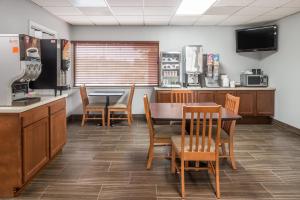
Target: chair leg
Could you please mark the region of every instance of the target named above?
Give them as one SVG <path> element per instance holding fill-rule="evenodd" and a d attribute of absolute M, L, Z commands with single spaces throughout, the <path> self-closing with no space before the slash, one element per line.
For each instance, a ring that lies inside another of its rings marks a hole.
<path fill-rule="evenodd" d="M 233 140 L 233 136 L 230 136 L 230 140 L 228 144 L 229 146 L 229 153 L 231 164 L 233 169 L 235 170 L 237 169 L 234 156 L 234 151 Z"/>
<path fill-rule="evenodd" d="M 103 109 L 102 114 L 102 126 L 105 127 L 105 111 Z"/>
<path fill-rule="evenodd" d="M 184 171 L 185 163 L 183 159 L 181 158 L 182 159 L 181 162 L 181 171 L 180 176 L 181 174 L 181 194 L 182 198 L 185 198 L 185 180 Z"/>
<path fill-rule="evenodd" d="M 110 118 L 111 112 L 112 111 L 108 110 L 108 116 L 107 114 L 108 119 L 107 120 L 107 125 L 109 129 L 110 126 Z"/>
<path fill-rule="evenodd" d="M 216 196 L 219 200 L 220 196 L 220 184 L 219 169 L 219 159 L 218 157 L 216 161 L 215 174 L 215 182 L 216 192 Z"/>
<path fill-rule="evenodd" d="M 133 120 L 132 112 L 130 112 L 130 117 L 131 122 L 132 124 Z"/>
<path fill-rule="evenodd" d="M 128 125 L 131 126 L 130 112 L 127 111 L 127 113 Z"/>
<path fill-rule="evenodd" d="M 84 126 L 85 124 L 85 119 L 86 121 L 85 117 L 86 119 L 85 114 L 84 112 L 82 116 L 82 121 L 81 126 Z"/>
<path fill-rule="evenodd" d="M 151 143 L 149 147 L 148 154 L 147 168 L 148 170 L 151 169 L 153 157 L 154 151 L 154 146 L 152 142 Z"/>
<path fill-rule="evenodd" d="M 176 162 L 176 154 L 175 149 L 172 143 L 171 152 L 172 150 L 171 155 L 171 171 L 174 175 L 176 171 L 176 166 L 175 168 Z"/>

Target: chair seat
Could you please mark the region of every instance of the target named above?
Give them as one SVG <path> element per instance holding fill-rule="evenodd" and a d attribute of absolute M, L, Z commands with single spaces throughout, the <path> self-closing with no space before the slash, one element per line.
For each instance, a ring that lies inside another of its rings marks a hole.
<path fill-rule="evenodd" d="M 120 104 L 119 103 L 112 105 L 108 106 L 108 108 L 117 109 L 126 109 L 127 107 L 127 105 L 125 104 Z"/>
<path fill-rule="evenodd" d="M 174 125 L 170 126 L 172 125 L 159 125 L 154 127 L 155 131 L 155 135 L 154 137 L 158 139 L 171 139 L 172 136 L 181 135 L 181 126 Z"/>
<path fill-rule="evenodd" d="M 94 103 L 90 104 L 89 104 L 85 107 L 90 110 L 104 109 L 105 107 L 105 105 Z"/>
<path fill-rule="evenodd" d="M 173 136 L 172 135 L 171 140 L 174 146 L 176 151 L 179 152 L 181 151 L 181 135 L 177 135 L 179 136 Z M 189 148 L 190 148 L 189 144 L 190 140 L 190 136 L 188 135 L 186 135 L 185 138 L 185 145 L 184 150 L 185 152 L 189 152 Z M 215 142 L 213 138 L 211 141 L 210 153 L 215 151 Z M 196 146 L 196 136 L 193 136 L 193 144 L 192 151 L 195 152 Z M 202 136 L 199 136 L 199 141 L 198 152 L 201 148 L 202 140 Z M 205 137 L 205 142 L 207 145 L 208 138 L 209 137 Z M 207 146 L 205 150 L 207 151 Z"/>

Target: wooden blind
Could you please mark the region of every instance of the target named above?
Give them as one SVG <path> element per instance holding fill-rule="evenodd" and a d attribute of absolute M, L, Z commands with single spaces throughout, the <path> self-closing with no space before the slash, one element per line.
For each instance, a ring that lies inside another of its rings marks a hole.
<path fill-rule="evenodd" d="M 74 44 L 74 52 L 75 70 L 74 74 L 75 78 L 75 87 L 84 84 L 88 86 L 121 86 L 130 85 L 134 82 L 136 85 L 145 86 L 154 86 L 158 85 L 158 70 L 159 48 L 159 42 L 84 42 L 76 41 Z"/>

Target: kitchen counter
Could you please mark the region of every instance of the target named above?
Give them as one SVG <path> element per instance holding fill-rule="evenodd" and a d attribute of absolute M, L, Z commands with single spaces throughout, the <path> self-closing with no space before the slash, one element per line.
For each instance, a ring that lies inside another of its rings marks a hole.
<path fill-rule="evenodd" d="M 202 91 L 200 90 L 207 91 L 228 90 L 235 90 L 233 91 L 242 90 L 251 90 L 255 91 L 260 90 L 276 90 L 275 88 L 271 87 L 238 87 L 232 88 L 228 87 L 212 88 L 192 87 L 185 87 L 177 88 L 159 87 L 155 87 L 154 90 L 157 91 L 162 91 L 179 90 L 197 90 Z"/>
<path fill-rule="evenodd" d="M 56 96 L 41 96 L 41 101 L 27 106 L 0 106 L 0 114 L 5 113 L 21 113 L 34 108 L 50 103 L 56 101 L 60 99 L 66 98 L 69 94 L 62 94 L 64 95 Z"/>

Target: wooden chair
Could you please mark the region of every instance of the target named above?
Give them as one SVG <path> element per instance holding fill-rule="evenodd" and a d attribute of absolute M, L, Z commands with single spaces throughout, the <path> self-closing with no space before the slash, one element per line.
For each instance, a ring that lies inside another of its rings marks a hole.
<path fill-rule="evenodd" d="M 190 103 L 194 102 L 193 91 L 189 90 L 172 90 L 171 93 L 171 103 Z"/>
<path fill-rule="evenodd" d="M 230 158 L 231 164 L 233 169 L 237 169 L 236 167 L 234 155 L 234 138 L 235 130 L 236 120 L 232 120 L 234 121 L 224 121 L 222 124 L 222 128 L 220 141 L 220 145 L 222 148 L 222 156 L 221 154 L 220 158 Z M 238 114 L 240 99 L 240 97 L 238 97 L 228 94 L 226 94 L 225 104 L 225 108 L 231 111 L 235 114 Z M 228 156 L 226 152 L 226 148 L 225 144 L 228 144 L 229 153 Z"/>
<path fill-rule="evenodd" d="M 108 108 L 108 127 L 110 127 L 110 121 L 113 120 L 128 120 L 128 124 L 130 127 L 133 121 L 132 112 L 132 103 L 135 89 L 135 85 L 133 84 L 130 89 L 130 93 L 129 94 L 127 105 L 125 104 L 120 104 L 118 103 L 113 105 L 109 105 Z M 112 114 L 115 112 L 122 112 L 126 114 L 128 116 L 126 117 L 111 117 L 111 113 Z"/>
<path fill-rule="evenodd" d="M 181 194 L 184 199 L 185 195 L 185 179 L 184 174 L 185 170 L 196 170 L 196 171 L 205 169 L 211 171 L 215 176 L 215 186 L 216 194 L 217 198 L 220 198 L 219 164 L 219 145 L 221 126 L 221 106 L 183 106 L 183 115 L 181 132 L 181 136 L 174 136 L 171 138 L 172 144 L 172 158 L 171 169 L 172 173 L 179 172 L 181 177 Z M 216 134 L 217 137 L 213 138 L 213 126 L 212 115 L 218 115 Z M 187 116 L 190 116 L 190 128 L 189 135 L 186 135 L 186 123 Z M 185 161 L 195 161 L 195 167 L 185 167 Z M 199 161 L 209 162 L 208 163 L 207 167 L 199 167 Z M 176 158 L 180 159 L 180 167 L 176 163 Z M 199 117 L 202 116 L 202 119 Z"/>
<path fill-rule="evenodd" d="M 147 124 L 149 131 L 150 144 L 149 145 L 148 154 L 147 169 L 151 169 L 152 163 L 154 156 L 154 147 L 157 146 L 171 146 L 171 136 L 178 135 L 180 135 L 181 131 L 181 130 L 180 126 L 161 125 L 157 126 L 154 127 L 153 124 L 151 116 L 151 112 L 150 110 L 149 103 L 147 95 L 144 95 L 144 106 L 147 123 Z"/>
<path fill-rule="evenodd" d="M 83 84 L 83 86 L 80 86 L 80 93 L 82 101 L 83 109 L 82 123 L 81 126 L 84 126 L 85 122 L 85 121 L 90 120 L 97 120 L 102 119 L 102 126 L 105 126 L 105 106 L 104 106 L 100 104 L 90 104 L 89 101 L 86 90 L 86 88 Z M 102 113 L 102 117 L 89 117 L 89 116 L 91 112 L 98 113 L 98 112 Z"/>

